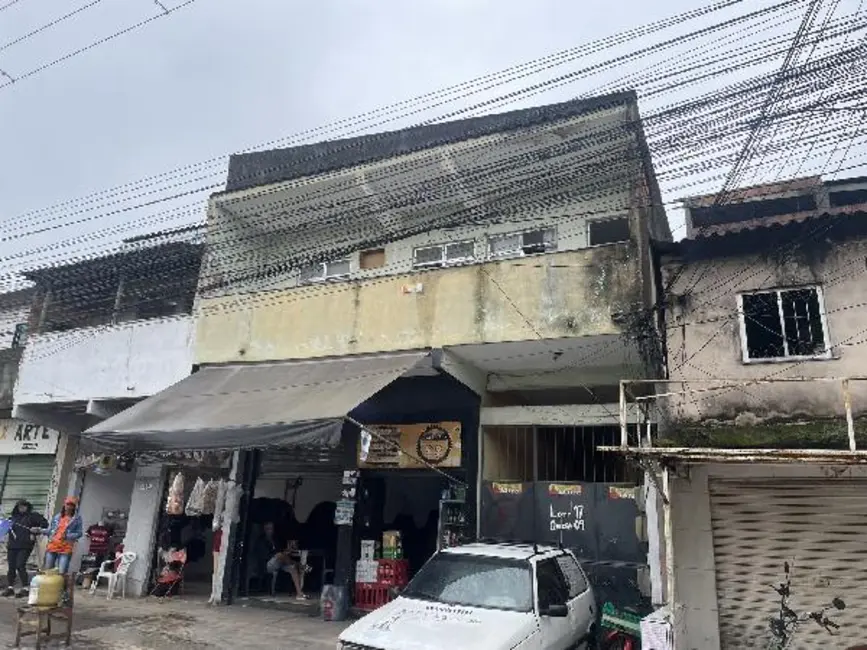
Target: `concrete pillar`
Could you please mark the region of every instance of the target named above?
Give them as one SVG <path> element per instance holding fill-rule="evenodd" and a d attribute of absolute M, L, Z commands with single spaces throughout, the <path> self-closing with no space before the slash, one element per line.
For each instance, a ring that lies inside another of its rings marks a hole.
<path fill-rule="evenodd" d="M 55 465 L 47 500 L 46 515 L 49 519 L 60 511 L 64 499 L 69 493 L 70 486 L 74 488 L 76 478 L 74 469 L 79 447 L 79 439 L 66 433 L 60 433 L 55 460 Z"/>
<path fill-rule="evenodd" d="M 144 596 L 147 589 L 157 534 L 157 527 L 160 509 L 164 505 L 162 501 L 167 472 L 167 467 L 163 464 L 139 466 L 136 471 L 123 550 L 137 553 L 137 559 L 130 568 L 127 579 L 127 591 L 130 596 Z"/>

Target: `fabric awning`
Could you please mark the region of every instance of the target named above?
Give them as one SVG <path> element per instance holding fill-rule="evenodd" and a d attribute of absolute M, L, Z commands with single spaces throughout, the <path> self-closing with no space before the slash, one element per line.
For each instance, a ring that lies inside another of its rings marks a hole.
<path fill-rule="evenodd" d="M 425 350 L 392 354 L 278 363 L 246 364 L 207 367 L 153 396 L 81 433 L 85 447 L 121 451 L 176 450 L 187 449 L 210 450 L 295 445 L 335 446 L 339 444 L 343 418 L 353 409 L 418 364 L 429 352 Z"/>

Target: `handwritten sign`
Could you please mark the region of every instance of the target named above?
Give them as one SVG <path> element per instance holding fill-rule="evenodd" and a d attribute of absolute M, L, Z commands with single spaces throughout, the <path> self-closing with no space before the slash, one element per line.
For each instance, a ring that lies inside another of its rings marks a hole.
<path fill-rule="evenodd" d="M 570 503 L 568 508 L 564 510 L 560 509 L 555 510 L 555 504 L 549 504 L 549 530 L 553 532 L 556 531 L 585 531 L 584 509 L 584 505 Z"/>

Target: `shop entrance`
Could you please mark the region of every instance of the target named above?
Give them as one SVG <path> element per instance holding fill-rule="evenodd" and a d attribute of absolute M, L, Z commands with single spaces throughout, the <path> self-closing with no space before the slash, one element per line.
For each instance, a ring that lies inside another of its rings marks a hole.
<path fill-rule="evenodd" d="M 215 542 L 220 538 L 213 532 L 213 517 L 216 504 L 216 486 L 219 481 L 228 479 L 228 469 L 218 467 L 192 467 L 182 466 L 169 469 L 163 487 L 157 526 L 157 533 L 153 554 L 148 592 L 160 595 L 176 595 L 181 592 L 190 595 L 211 595 L 215 565 Z M 204 487 L 211 483 L 214 487 L 205 487 L 211 494 L 200 503 L 191 504 L 191 498 L 199 480 Z M 178 576 L 183 576 L 174 582 L 166 582 Z M 204 504 L 201 514 L 195 510 Z"/>

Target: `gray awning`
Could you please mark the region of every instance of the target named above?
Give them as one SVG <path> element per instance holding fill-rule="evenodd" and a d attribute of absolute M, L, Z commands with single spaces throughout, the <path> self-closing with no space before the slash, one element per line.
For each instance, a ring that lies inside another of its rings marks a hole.
<path fill-rule="evenodd" d="M 104 449 L 138 451 L 155 450 L 256 448 L 279 445 L 310 445 L 333 446 L 339 444 L 343 418 L 357 406 L 421 362 L 430 353 L 426 350 L 383 355 L 275 363 L 232 365 L 207 367 L 153 396 L 85 431 L 82 435 L 84 446 Z"/>

